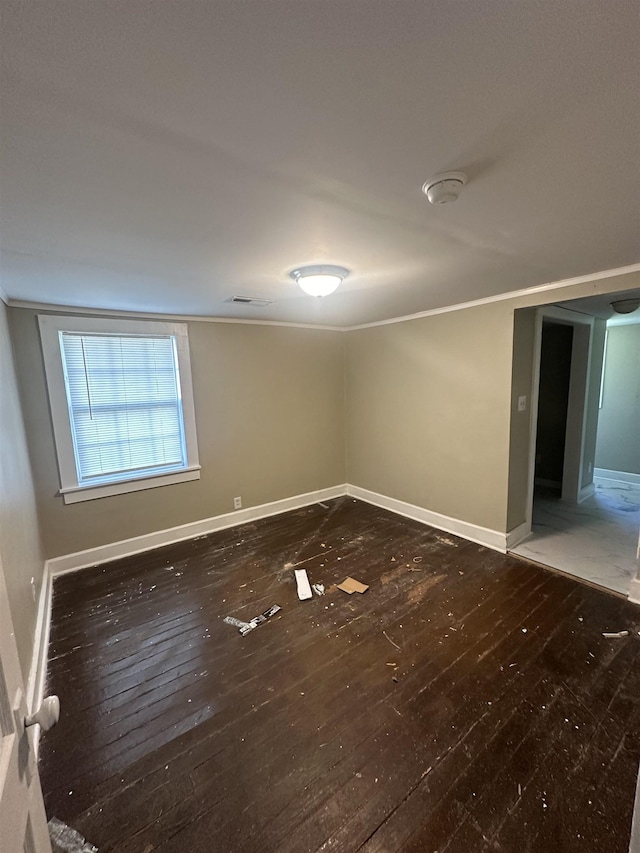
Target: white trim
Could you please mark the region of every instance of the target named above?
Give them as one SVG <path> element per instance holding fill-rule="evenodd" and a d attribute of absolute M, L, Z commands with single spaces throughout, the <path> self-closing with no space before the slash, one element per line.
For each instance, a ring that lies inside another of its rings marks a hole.
<path fill-rule="evenodd" d="M 595 495 L 595 486 L 593 482 L 591 482 L 579 490 L 577 502 L 579 504 L 583 503 L 586 500 L 594 495 Z"/>
<path fill-rule="evenodd" d="M 604 479 L 640 485 L 640 474 L 599 468 L 594 468 L 593 473 L 594 478 Z"/>
<path fill-rule="evenodd" d="M 556 323 L 573 326 L 575 324 L 587 325 L 593 327 L 595 319 L 592 315 L 585 314 L 560 306 L 551 305 L 539 308 L 544 319 Z"/>
<path fill-rule="evenodd" d="M 499 531 L 486 528 L 455 518 L 446 516 L 436 512 L 359 487 L 349 484 L 347 488 L 347 494 L 371 504 L 453 534 L 502 553 L 506 553 L 507 547 L 507 534 Z"/>
<path fill-rule="evenodd" d="M 591 368 L 593 345 L 594 318 L 577 315 L 582 319 L 568 323 L 573 327 L 573 334 L 571 358 L 564 457 L 562 488 L 562 499 L 574 503 L 579 503 L 581 499 L 581 483 L 583 474 L 587 416 L 588 412 Z"/>
<path fill-rule="evenodd" d="M 537 426 L 539 399 L 539 390 L 541 358 L 543 317 L 540 308 L 535 313 L 534 328 L 533 356 L 530 396 L 529 421 L 529 445 L 528 452 L 527 501 L 525 511 L 525 522 L 528 529 L 527 536 L 531 533 L 532 529 L 534 491 L 535 487 L 535 473 L 536 461 L 535 454 L 537 439 Z"/>
<path fill-rule="evenodd" d="M 117 542 L 49 559 L 46 565 L 52 577 L 90 567 L 116 559 L 126 557 L 235 526 L 341 496 L 347 493 L 347 485 L 339 485 L 298 495 L 226 514 L 216 516 Z"/>
<path fill-rule="evenodd" d="M 609 333 L 608 322 L 605 328 L 605 334 L 603 350 L 603 356 L 600 380 L 598 409 L 601 410 L 603 405 L 605 382 L 605 376 L 608 342 Z"/>
<path fill-rule="evenodd" d="M 516 547 L 529 537 L 532 533 L 530 521 L 525 521 L 517 527 L 510 531 L 506 535 L 506 549 L 509 551 Z"/>
<path fill-rule="evenodd" d="M 175 322 L 204 322 L 211 323 L 272 326 L 277 326 L 342 332 L 346 331 L 345 327 L 271 320 L 260 320 L 245 318 L 219 317 L 204 315 L 189 315 L 170 313 L 149 312 L 121 309 L 108 309 L 72 306 L 16 299 L 6 299 L 8 307 L 60 313 L 70 315 L 103 317 L 140 319 L 160 321 L 165 320 Z"/>
<path fill-rule="evenodd" d="M 105 497 L 190 481 L 199 480 L 201 467 L 197 465 L 171 473 L 155 474 L 138 479 L 129 479 L 111 483 L 94 486 L 73 486 L 59 489 L 59 493 L 63 496 L 65 505 Z"/>
<path fill-rule="evenodd" d="M 536 285 L 515 291 L 510 291 L 479 299 L 415 313 L 385 320 L 351 326 L 343 327 L 343 331 L 352 331 L 403 322 L 498 302 L 534 295 L 588 282 L 632 273 L 640 271 L 640 262 L 631 265 L 540 285 Z M 536 307 L 534 306 L 518 306 L 522 307 Z"/>
<path fill-rule="evenodd" d="M 52 609 L 52 577 L 47 564 L 45 562 L 41 583 L 31 663 L 26 690 L 26 701 L 29 714 L 34 713 L 42 703 L 45 691 Z M 38 725 L 34 730 L 34 751 L 37 759 L 41 731 Z"/>
<path fill-rule="evenodd" d="M 44 361 L 45 371 L 61 487 L 60 492 L 66 504 L 199 479 L 200 475 L 187 325 L 166 322 L 139 320 L 41 314 L 38 318 Z M 79 484 L 72 438 L 72 432 L 59 337 L 59 332 L 68 332 L 145 335 L 171 335 L 175 341 L 180 382 L 182 413 L 186 454 L 185 466 L 177 470 L 157 472 L 138 477 L 125 477 L 107 483 Z"/>

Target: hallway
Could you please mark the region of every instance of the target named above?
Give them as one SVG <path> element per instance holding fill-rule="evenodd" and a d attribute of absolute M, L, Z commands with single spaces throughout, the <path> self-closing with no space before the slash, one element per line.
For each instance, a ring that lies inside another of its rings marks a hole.
<path fill-rule="evenodd" d="M 556 497 L 535 497 L 533 512 L 533 535 L 513 549 L 513 553 L 626 595 L 637 568 L 636 551 L 640 526 L 640 485 L 595 477 L 596 494 L 579 505 L 564 503 Z"/>

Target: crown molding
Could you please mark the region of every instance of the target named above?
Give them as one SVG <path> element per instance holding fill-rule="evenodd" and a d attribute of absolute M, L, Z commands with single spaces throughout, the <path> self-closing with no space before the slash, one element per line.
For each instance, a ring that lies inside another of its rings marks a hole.
<path fill-rule="evenodd" d="M 572 278 L 533 286 L 515 291 L 511 291 L 457 304 L 424 311 L 389 319 L 363 324 L 342 327 L 344 331 L 353 331 L 393 324 L 485 305 L 553 291 L 567 287 L 640 271 L 640 262 L 631 265 Z"/>
<path fill-rule="evenodd" d="M 182 322 L 200 322 L 226 324 L 273 326 L 343 332 L 346 328 L 338 326 L 276 321 L 237 318 L 217 317 L 202 315 L 191 315 L 149 312 L 81 307 L 14 299 L 9 299 L 6 304 L 12 308 L 21 308 L 55 313 L 126 318 L 156 320 L 170 320 Z"/>

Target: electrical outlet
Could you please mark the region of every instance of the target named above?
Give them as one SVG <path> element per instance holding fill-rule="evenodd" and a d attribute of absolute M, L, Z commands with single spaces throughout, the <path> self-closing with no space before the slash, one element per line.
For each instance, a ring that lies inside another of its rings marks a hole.
<path fill-rule="evenodd" d="M 518 399 L 518 411 L 523 413 L 526 409 L 526 404 L 527 400 L 526 396 L 519 396 Z"/>
<path fill-rule="evenodd" d="M 234 497 L 233 501 L 235 510 L 242 508 L 242 499 L 239 495 L 238 497 Z"/>

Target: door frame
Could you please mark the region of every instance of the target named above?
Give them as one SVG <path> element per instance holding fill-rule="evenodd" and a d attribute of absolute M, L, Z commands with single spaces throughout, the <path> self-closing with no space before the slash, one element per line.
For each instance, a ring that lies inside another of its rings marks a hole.
<path fill-rule="evenodd" d="M 548 320 L 558 324 L 571 326 L 574 330 L 570 376 L 569 396 L 565 437 L 565 450 L 562 485 L 562 500 L 573 503 L 580 503 L 593 493 L 593 486 L 582 487 L 582 472 L 584 461 L 586 416 L 588 403 L 588 379 L 591 368 L 593 339 L 594 317 L 561 307 L 551 305 L 538 308 L 535 316 L 529 435 L 529 453 L 525 518 L 526 527 L 520 541 L 530 535 L 532 529 L 539 394 L 540 369 L 543 322 Z"/>

